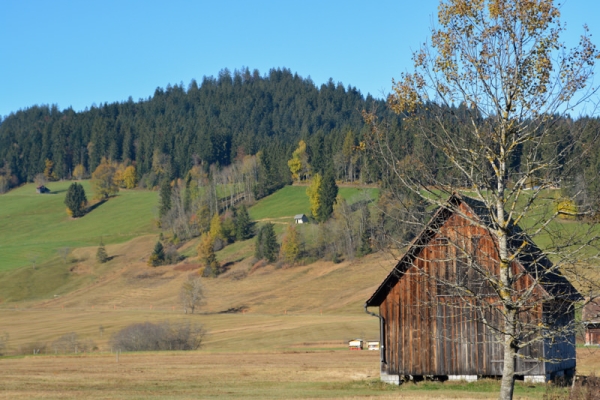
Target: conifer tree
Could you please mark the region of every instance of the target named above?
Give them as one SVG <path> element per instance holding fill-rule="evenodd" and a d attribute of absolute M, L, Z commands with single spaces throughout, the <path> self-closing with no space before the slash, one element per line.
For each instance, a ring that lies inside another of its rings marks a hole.
<path fill-rule="evenodd" d="M 148 261 L 148 265 L 154 267 L 162 265 L 164 263 L 165 259 L 164 247 L 160 241 L 157 241 L 154 248 L 153 252 L 150 257 Z"/>
<path fill-rule="evenodd" d="M 84 189 L 82 185 L 78 183 L 72 183 L 69 187 L 64 202 L 67 207 L 67 211 L 72 217 L 77 218 L 83 216 L 85 213 L 85 207 L 87 203 L 87 200 Z"/>
<path fill-rule="evenodd" d="M 98 249 L 97 248 L 96 258 L 99 263 L 103 263 L 107 262 L 109 258 L 107 253 L 102 239 L 101 238 L 100 243 Z"/>
<path fill-rule="evenodd" d="M 266 223 L 261 227 L 257 236 L 256 246 L 255 251 L 255 257 L 259 259 L 265 259 L 270 262 L 274 262 L 277 258 L 279 247 L 274 229 L 274 224 L 270 223 Z"/>
<path fill-rule="evenodd" d="M 320 206 L 317 213 L 317 219 L 321 222 L 327 221 L 333 212 L 333 206 L 336 200 L 338 193 L 338 189 L 333 172 L 333 171 L 330 167 L 326 172 L 322 181 L 320 188 Z"/>
<path fill-rule="evenodd" d="M 171 199 L 172 189 L 169 181 L 166 180 L 161 184 L 160 191 L 159 217 L 160 218 L 166 215 L 171 208 Z"/>
<path fill-rule="evenodd" d="M 248 213 L 247 209 L 245 205 L 241 205 L 237 212 L 235 223 L 235 234 L 237 240 L 246 240 L 252 237 L 252 222 Z"/>

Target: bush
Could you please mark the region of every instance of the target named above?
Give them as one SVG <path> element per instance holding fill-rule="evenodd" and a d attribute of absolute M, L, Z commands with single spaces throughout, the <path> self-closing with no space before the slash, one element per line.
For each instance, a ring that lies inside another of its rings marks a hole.
<path fill-rule="evenodd" d="M 188 322 L 173 324 L 167 321 L 159 323 L 153 323 L 149 322 L 134 324 L 124 328 L 113 335 L 110 342 L 112 346 L 118 349 L 126 351 L 149 351 L 172 350 L 195 350 L 200 347 L 205 334 L 204 328 L 199 324 L 192 324 Z"/>
<path fill-rule="evenodd" d="M 51 346 L 52 350 L 56 353 L 75 353 L 88 352 L 96 347 L 93 341 L 89 340 L 84 341 L 79 339 L 77 333 L 73 332 L 63 335 L 53 342 L 52 342 Z"/>
<path fill-rule="evenodd" d="M 101 240 L 98 249 L 97 248 L 96 258 L 99 263 L 105 263 L 110 260 L 109 259 L 108 255 L 103 242 L 101 238 Z"/>

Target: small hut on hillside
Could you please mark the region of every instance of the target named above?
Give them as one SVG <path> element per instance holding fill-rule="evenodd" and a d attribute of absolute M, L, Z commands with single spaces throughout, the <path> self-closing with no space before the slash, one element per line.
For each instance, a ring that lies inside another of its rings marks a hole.
<path fill-rule="evenodd" d="M 423 230 L 413 241 L 406 252 L 365 305 L 365 311 L 380 318 L 381 366 L 381 380 L 398 384 L 404 376 L 437 376 L 441 378 L 475 380 L 481 376 L 501 376 L 503 368 L 503 345 L 494 328 L 503 326 L 498 296 L 485 276 L 499 276 L 499 259 L 489 210 L 481 202 L 454 194 L 449 199 L 446 207 L 439 208 Z M 532 290 L 535 297 L 530 310 L 519 316 L 523 325 L 541 331 L 544 324 L 550 324 L 561 333 L 543 340 L 533 341 L 519 351 L 515 371 L 529 381 L 543 381 L 562 375 L 573 375 L 575 368 L 575 336 L 571 324 L 574 319 L 573 302 L 581 300 L 581 296 L 565 277 L 552 271 L 552 262 L 514 225 L 510 245 L 513 252 L 520 248 L 519 256 L 510 263 L 514 275 L 519 276 L 515 287 L 522 292 Z M 379 315 L 369 312 L 367 307 L 379 307 Z"/>
<path fill-rule="evenodd" d="M 296 224 L 301 224 L 308 223 L 308 219 L 305 214 L 297 214 L 299 215 L 295 215 L 294 218 Z"/>

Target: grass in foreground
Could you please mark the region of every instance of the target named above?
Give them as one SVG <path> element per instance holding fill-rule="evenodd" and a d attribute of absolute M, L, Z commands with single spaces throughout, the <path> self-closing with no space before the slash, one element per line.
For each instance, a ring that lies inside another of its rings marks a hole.
<path fill-rule="evenodd" d="M 21 399 L 29 398 L 62 399 L 76 398 L 147 399 L 185 399 L 189 398 L 250 399 L 324 398 L 330 399 L 371 398 L 383 399 L 412 398 L 496 398 L 500 382 L 486 380 L 474 383 L 443 383 L 427 382 L 416 384 L 410 383 L 397 387 L 379 382 L 378 352 L 355 352 L 341 350 L 337 351 L 312 351 L 253 353 L 207 353 L 203 352 L 133 353 L 121 353 L 118 363 L 114 354 L 82 356 L 30 356 L 19 359 L 4 359 L 0 371 L 0 398 Z M 546 391 L 545 385 L 527 385 L 517 383 L 515 398 L 541 399 Z"/>

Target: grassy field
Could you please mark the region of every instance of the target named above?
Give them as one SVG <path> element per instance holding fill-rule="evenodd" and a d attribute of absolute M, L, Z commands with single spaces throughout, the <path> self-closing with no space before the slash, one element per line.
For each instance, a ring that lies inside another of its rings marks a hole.
<path fill-rule="evenodd" d="M 384 384 L 378 381 L 378 352 L 353 352 L 346 350 L 314 351 L 302 349 L 291 352 L 208 353 L 202 351 L 190 353 L 176 352 L 163 353 L 120 354 L 118 362 L 114 354 L 70 356 L 33 356 L 17 359 L 4 359 L 0 371 L 0 399 L 29 399 L 33 398 L 56 399 L 213 399 L 317 399 L 440 399 L 444 398 L 481 399 L 495 398 L 499 382 L 486 380 L 475 383 L 433 383 L 408 384 L 398 387 Z M 546 389 L 545 385 L 527 385 L 517 382 L 514 399 L 542 399 Z"/>
<path fill-rule="evenodd" d="M 425 382 L 394 387 L 379 383 L 379 354 L 375 352 L 351 352 L 346 349 L 346 341 L 359 337 L 369 340 L 378 338 L 379 320 L 363 312 L 363 305 L 396 263 L 389 255 L 379 253 L 337 264 L 321 261 L 308 265 L 281 268 L 271 265 L 253 264 L 253 239 L 228 246 L 216 255 L 228 271 L 218 277 L 203 279 L 206 298 L 198 313 L 191 315 L 182 313 L 178 295 L 182 282 L 197 270 L 193 242 L 181 249 L 189 258 L 175 266 L 147 267 L 146 262 L 156 240 L 156 232 L 152 225 L 153 211 L 157 204 L 156 193 L 139 191 L 123 192 L 80 220 L 70 220 L 64 212 L 64 194 L 39 196 L 31 185 L 0 197 L 0 258 L 8 248 L 16 254 L 25 250 L 12 240 L 10 229 L 28 246 L 44 246 L 49 261 L 33 267 L 5 269 L 0 275 L 0 336 L 10 356 L 0 358 L 0 399 L 50 399 L 182 399 L 199 398 L 264 399 L 305 398 L 347 399 L 440 398 L 484 399 L 497 397 L 500 382 L 486 380 L 471 384 Z M 190 352 L 170 352 L 122 353 L 117 361 L 110 340 L 114 333 L 133 322 L 198 321 L 207 331 L 202 350 Z M 250 209 L 253 219 L 289 223 L 294 214 L 308 212 L 308 200 L 303 186 L 290 186 L 263 200 Z M 68 332 L 75 332 L 81 340 L 92 341 L 96 349 L 92 353 L 63 355 L 54 353 L 52 342 Z M 600 373 L 600 351 L 596 348 L 578 347 L 578 374 Z M 515 399 L 543 399 L 546 386 L 517 383 Z M 95 261 L 97 230 L 102 230 L 111 260 L 103 265 Z M 56 249 L 64 245 L 73 246 L 74 250 L 66 260 L 57 256 Z M 341 188 L 340 193 L 347 199 L 356 198 L 357 188 Z M 64 192 L 69 183 L 55 183 L 50 189 Z M 36 231 L 33 221 L 45 219 L 45 226 Z M 30 355 L 32 348 L 44 348 L 40 355 Z M 108 220 L 107 215 L 117 215 L 125 221 Z M 33 229 L 37 235 L 27 234 L 27 229 Z M 83 224 L 73 231 L 74 222 Z M 27 208 L 34 210 L 30 215 L 23 210 Z M 132 213 L 130 203 L 138 209 Z"/>
<path fill-rule="evenodd" d="M 285 222 L 293 222 L 293 216 L 302 213 L 309 215 L 310 211 L 310 203 L 306 192 L 307 186 L 287 186 L 262 200 L 250 208 L 249 212 L 251 217 L 256 220 L 271 219 L 279 219 Z M 338 194 L 348 201 L 356 200 L 360 199 L 360 195 L 364 193 L 375 200 L 379 194 L 379 190 L 374 188 L 363 189 L 352 187 L 341 187 Z"/>
<path fill-rule="evenodd" d="M 25 185 L 0 196 L 0 272 L 27 265 L 41 264 L 50 258 L 57 256 L 57 249 L 67 247 L 72 248 L 96 245 L 102 240 L 106 243 L 121 243 L 142 235 L 158 232 L 153 223 L 159 195 L 155 192 L 132 190 L 123 190 L 115 197 L 97 207 L 87 215 L 78 219 L 71 219 L 65 212 L 64 198 L 70 182 L 54 182 L 47 185 L 52 193 L 43 195 L 36 194 L 34 183 Z M 93 196 L 88 181 L 82 181 L 88 200 Z"/>

